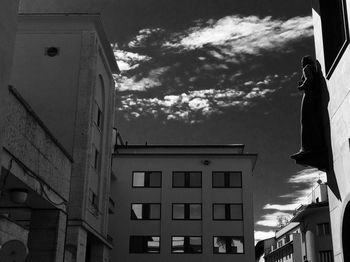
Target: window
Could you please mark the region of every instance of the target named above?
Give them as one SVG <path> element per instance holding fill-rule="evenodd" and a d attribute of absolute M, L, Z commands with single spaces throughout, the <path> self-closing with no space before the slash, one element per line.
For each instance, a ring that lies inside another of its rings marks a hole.
<path fill-rule="evenodd" d="M 200 204 L 179 204 L 177 203 L 172 205 L 172 218 L 175 220 L 201 220 L 202 218 L 202 205 Z"/>
<path fill-rule="evenodd" d="M 322 224 L 317 224 L 316 230 L 316 234 L 319 236 L 331 235 L 329 234 L 331 234 L 330 225 L 329 223 L 320 223 Z"/>
<path fill-rule="evenodd" d="M 143 203 L 141 204 L 132 204 L 131 207 L 131 219 L 134 220 L 159 220 L 161 215 L 161 209 L 160 204 L 153 204 L 147 203 Z"/>
<path fill-rule="evenodd" d="M 282 239 L 281 241 L 280 239 L 277 244 L 279 249 L 281 246 L 282 248 L 283 243 Z"/>
<path fill-rule="evenodd" d="M 324 53 L 327 78 L 329 78 L 331 74 L 339 60 L 349 40 L 345 1 L 343 0 L 320 0 L 320 8 L 324 49 Z"/>
<path fill-rule="evenodd" d="M 93 189 L 89 189 L 89 200 L 90 206 L 95 207 L 93 208 L 98 208 L 98 198 L 96 194 L 91 190 Z"/>
<path fill-rule="evenodd" d="M 213 204 L 213 220 L 242 220 L 243 218 L 243 208 L 242 204 Z"/>
<path fill-rule="evenodd" d="M 161 187 L 161 172 L 157 171 L 136 171 L 138 172 L 133 172 L 133 181 L 132 183 L 133 187 L 144 187 L 157 188 Z"/>
<path fill-rule="evenodd" d="M 173 172 L 173 188 L 200 188 L 202 185 L 202 176 L 201 172 Z"/>
<path fill-rule="evenodd" d="M 325 251 L 320 251 L 319 254 L 319 261 L 322 262 L 333 262 L 333 254 L 332 250 L 329 250 Z"/>
<path fill-rule="evenodd" d="M 99 169 L 100 159 L 100 154 L 99 152 L 95 147 L 94 152 L 94 161 L 93 166 L 95 170 Z"/>
<path fill-rule="evenodd" d="M 129 252 L 132 253 L 160 253 L 160 237 L 158 236 L 130 236 L 129 247 Z"/>
<path fill-rule="evenodd" d="M 213 253 L 216 254 L 243 254 L 244 252 L 244 242 L 243 237 L 225 236 L 214 236 L 213 239 Z"/>
<path fill-rule="evenodd" d="M 202 253 L 202 237 L 192 236 L 176 236 L 172 237 L 172 247 L 171 252 L 174 253 Z"/>
<path fill-rule="evenodd" d="M 213 172 L 212 175 L 212 184 L 213 188 L 231 188 L 242 187 L 242 173 L 240 172 Z"/>

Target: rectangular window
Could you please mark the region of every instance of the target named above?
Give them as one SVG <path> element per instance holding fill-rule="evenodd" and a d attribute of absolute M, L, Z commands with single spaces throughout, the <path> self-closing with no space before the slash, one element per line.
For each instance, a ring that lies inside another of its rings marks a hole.
<path fill-rule="evenodd" d="M 132 253 L 160 253 L 160 237 L 158 236 L 130 236 L 129 245 L 129 252 Z"/>
<path fill-rule="evenodd" d="M 320 12 L 321 20 L 325 62 L 327 78 L 329 78 L 332 72 L 336 66 L 349 40 L 348 29 L 348 24 L 346 12 L 346 0 L 320 0 Z"/>
<path fill-rule="evenodd" d="M 161 215 L 161 209 L 160 204 L 156 203 L 156 204 L 145 203 L 141 203 L 139 204 L 132 204 L 131 207 L 131 220 L 159 220 Z"/>
<path fill-rule="evenodd" d="M 98 170 L 99 169 L 100 161 L 100 154 L 98 150 L 99 149 L 94 148 L 94 161 L 93 166 L 95 170 Z"/>
<path fill-rule="evenodd" d="M 238 188 L 242 187 L 242 173 L 240 172 L 213 172 L 212 175 L 212 187 L 215 188 Z"/>
<path fill-rule="evenodd" d="M 173 236 L 172 239 L 172 253 L 202 253 L 202 237 L 194 236 Z"/>
<path fill-rule="evenodd" d="M 97 127 L 101 130 L 102 124 L 102 111 L 96 101 L 95 103 L 95 107 L 94 118 L 94 122 Z"/>
<path fill-rule="evenodd" d="M 213 204 L 213 220 L 242 220 L 243 218 L 243 208 L 242 204 Z"/>
<path fill-rule="evenodd" d="M 329 235 L 331 234 L 330 225 L 329 223 L 320 223 L 322 224 L 317 224 L 316 231 L 317 235 L 320 236 L 324 236 Z"/>
<path fill-rule="evenodd" d="M 319 254 L 319 261 L 322 262 L 333 262 L 333 254 L 332 250 L 329 250 L 325 251 L 320 251 Z"/>
<path fill-rule="evenodd" d="M 181 172 L 175 171 L 177 172 L 173 172 L 173 188 L 200 188 L 202 185 L 202 176 L 201 172 Z"/>
<path fill-rule="evenodd" d="M 244 252 L 244 241 L 243 237 L 225 236 L 214 236 L 213 239 L 213 253 L 216 254 L 243 254 Z"/>
<path fill-rule="evenodd" d="M 97 209 L 98 207 L 98 198 L 96 194 L 91 190 L 93 189 L 89 189 L 89 200 L 90 206 L 91 206 Z"/>
<path fill-rule="evenodd" d="M 183 204 L 177 203 L 172 205 L 172 218 L 175 220 L 201 220 L 202 218 L 202 204 Z"/>
<path fill-rule="evenodd" d="M 132 183 L 133 187 L 142 187 L 157 188 L 161 187 L 161 181 L 162 181 L 161 177 L 162 173 L 159 171 L 136 171 L 138 172 L 133 172 L 133 179 Z"/>

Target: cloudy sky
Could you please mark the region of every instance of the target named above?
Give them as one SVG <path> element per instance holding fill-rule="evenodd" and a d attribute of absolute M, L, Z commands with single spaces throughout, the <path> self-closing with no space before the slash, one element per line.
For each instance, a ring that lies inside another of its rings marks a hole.
<path fill-rule="evenodd" d="M 289 156 L 299 150 L 299 112 L 301 96 L 295 88 L 300 77 L 300 58 L 306 54 L 314 55 L 310 1 L 300 0 L 96 0 L 57 1 L 53 0 L 28 0 L 22 2 L 24 11 L 44 11 L 101 12 L 117 61 L 122 72 L 118 79 L 118 98 L 117 111 L 118 127 L 123 137 L 131 144 L 139 143 L 158 144 L 225 144 L 244 143 L 248 152 L 258 152 L 259 158 L 254 174 L 254 200 L 256 240 L 271 236 L 276 228 L 276 217 L 280 215 L 289 217 L 294 209 L 305 200 L 316 180 L 325 176 L 312 169 L 305 169 L 295 165 Z"/>

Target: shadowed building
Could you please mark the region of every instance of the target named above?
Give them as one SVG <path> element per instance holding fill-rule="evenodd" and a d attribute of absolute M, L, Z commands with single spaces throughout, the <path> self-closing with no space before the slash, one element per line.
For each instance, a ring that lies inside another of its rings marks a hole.
<path fill-rule="evenodd" d="M 348 22 L 350 9 L 350 0 L 336 0 L 332 1 L 322 0 L 314 0 L 312 4 L 316 57 L 321 64 L 327 85 L 330 99 L 328 108 L 330 121 L 331 141 L 333 160 L 334 174 L 328 177 L 328 182 L 336 181 L 339 193 L 331 187 L 331 191 L 329 195 L 330 217 L 331 221 L 334 253 L 334 258 L 336 262 L 345 261 L 350 261 L 350 169 L 350 152 L 349 148 L 350 134 L 350 65 L 349 26 Z"/>
<path fill-rule="evenodd" d="M 111 261 L 117 261 L 120 257 L 124 262 L 133 261 L 216 261 L 253 261 L 254 255 L 252 182 L 252 171 L 255 165 L 257 154 L 244 153 L 244 145 L 203 146 L 165 145 L 143 146 L 117 146 L 113 160 L 113 170 L 116 176 L 111 186 L 111 191 L 119 210 L 110 218 L 110 229 L 117 244 L 111 254 Z"/>
<path fill-rule="evenodd" d="M 69 200 L 67 214 L 65 243 L 61 243 L 61 248 L 65 248 L 65 261 L 108 261 L 109 250 L 112 246 L 108 239 L 109 190 L 111 173 L 112 129 L 114 122 L 114 109 L 115 89 L 112 73 L 118 73 L 118 68 L 98 15 L 88 14 L 28 14 L 19 16 L 18 30 L 16 40 L 13 73 L 11 82 L 22 96 L 30 105 L 58 141 L 62 144 L 61 148 L 74 159 L 71 170 L 70 183 L 68 187 Z M 58 177 L 55 185 L 60 187 L 67 184 Z M 39 220 L 43 224 L 52 220 L 43 218 Z M 40 256 L 45 261 L 63 261 L 61 260 L 45 260 L 45 256 Z"/>

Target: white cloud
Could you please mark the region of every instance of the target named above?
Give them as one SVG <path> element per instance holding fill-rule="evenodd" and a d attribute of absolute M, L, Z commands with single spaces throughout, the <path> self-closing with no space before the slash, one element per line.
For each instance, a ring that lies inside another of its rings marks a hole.
<path fill-rule="evenodd" d="M 256 231 L 258 230 L 254 231 L 254 234 L 255 242 L 257 242 L 261 240 L 267 239 L 275 236 L 275 232 L 271 230 L 269 231 Z"/>
<path fill-rule="evenodd" d="M 123 111 L 136 112 L 140 111 L 138 116 L 135 114 L 129 117 L 138 117 L 144 115 L 150 115 L 157 117 L 161 114 L 155 114 L 154 111 L 164 114 L 167 120 L 182 120 L 186 122 L 193 123 L 202 118 L 198 117 L 198 113 L 202 116 L 209 116 L 213 114 L 220 114 L 226 108 L 234 107 L 240 109 L 254 105 L 256 99 L 266 98 L 280 88 L 272 89 L 270 88 L 284 79 L 288 76 L 273 76 L 269 75 L 264 78 L 256 81 L 251 80 L 248 87 L 244 82 L 239 84 L 234 88 L 214 89 L 216 88 L 197 90 L 189 90 L 180 94 L 173 94 L 162 97 L 138 98 L 138 93 L 120 96 L 120 104 L 118 110 Z M 122 80 L 118 89 L 120 91 L 145 91 L 151 88 L 162 86 L 160 79 L 162 75 L 168 68 L 159 68 L 150 72 L 148 76 L 137 80 L 136 77 Z"/>
<path fill-rule="evenodd" d="M 298 188 L 303 187 L 302 189 L 297 189 L 293 192 L 288 193 L 280 196 L 282 200 L 283 204 L 272 204 L 268 203 L 262 208 L 265 210 L 274 210 L 277 212 L 270 214 L 264 215 L 256 224 L 269 227 L 276 227 L 277 216 L 282 215 L 286 215 L 291 216 L 293 213 L 299 206 L 308 204 L 310 201 L 309 197 L 312 192 L 313 187 L 316 185 L 318 180 L 321 179 L 321 181 L 326 182 L 327 180 L 326 173 L 323 172 L 316 169 L 311 168 L 309 169 L 305 169 L 299 172 L 288 179 L 288 183 L 292 184 Z"/>
<path fill-rule="evenodd" d="M 292 218 L 291 214 L 287 212 L 282 212 L 278 211 L 276 212 L 270 213 L 263 215 L 261 220 L 257 221 L 256 224 L 262 226 L 276 228 L 278 225 L 278 218 L 280 217 L 284 217 L 288 219 Z"/>
<path fill-rule="evenodd" d="M 200 22 L 195 26 L 190 28 L 182 33 L 177 33 L 173 35 L 173 39 L 164 44 L 165 47 L 176 48 L 183 50 L 189 50 L 200 49 L 208 46 L 215 47 L 217 51 L 209 51 L 212 56 L 219 59 L 231 60 L 233 62 L 238 62 L 237 58 L 243 55 L 260 55 L 262 51 L 282 50 L 286 50 L 286 46 L 293 41 L 313 36 L 312 20 L 310 16 L 304 17 L 296 17 L 286 20 L 274 19 L 271 17 L 260 18 L 256 16 L 242 16 L 234 15 L 224 17 L 216 21 L 210 20 L 206 22 Z"/>
<path fill-rule="evenodd" d="M 147 45 L 148 46 L 156 43 L 155 41 L 150 43 L 149 42 L 152 38 L 153 37 L 164 32 L 164 30 L 160 28 L 144 28 L 146 29 L 141 29 L 138 33 L 138 35 L 134 37 L 135 38 L 128 43 L 129 48 L 142 47 Z"/>
<path fill-rule="evenodd" d="M 151 57 L 132 52 L 127 51 L 118 49 L 117 45 L 115 45 L 113 49 L 114 55 L 117 62 L 120 70 L 122 71 L 120 72 L 128 71 L 136 68 L 141 64 L 139 63 L 145 62 L 151 60 Z"/>

